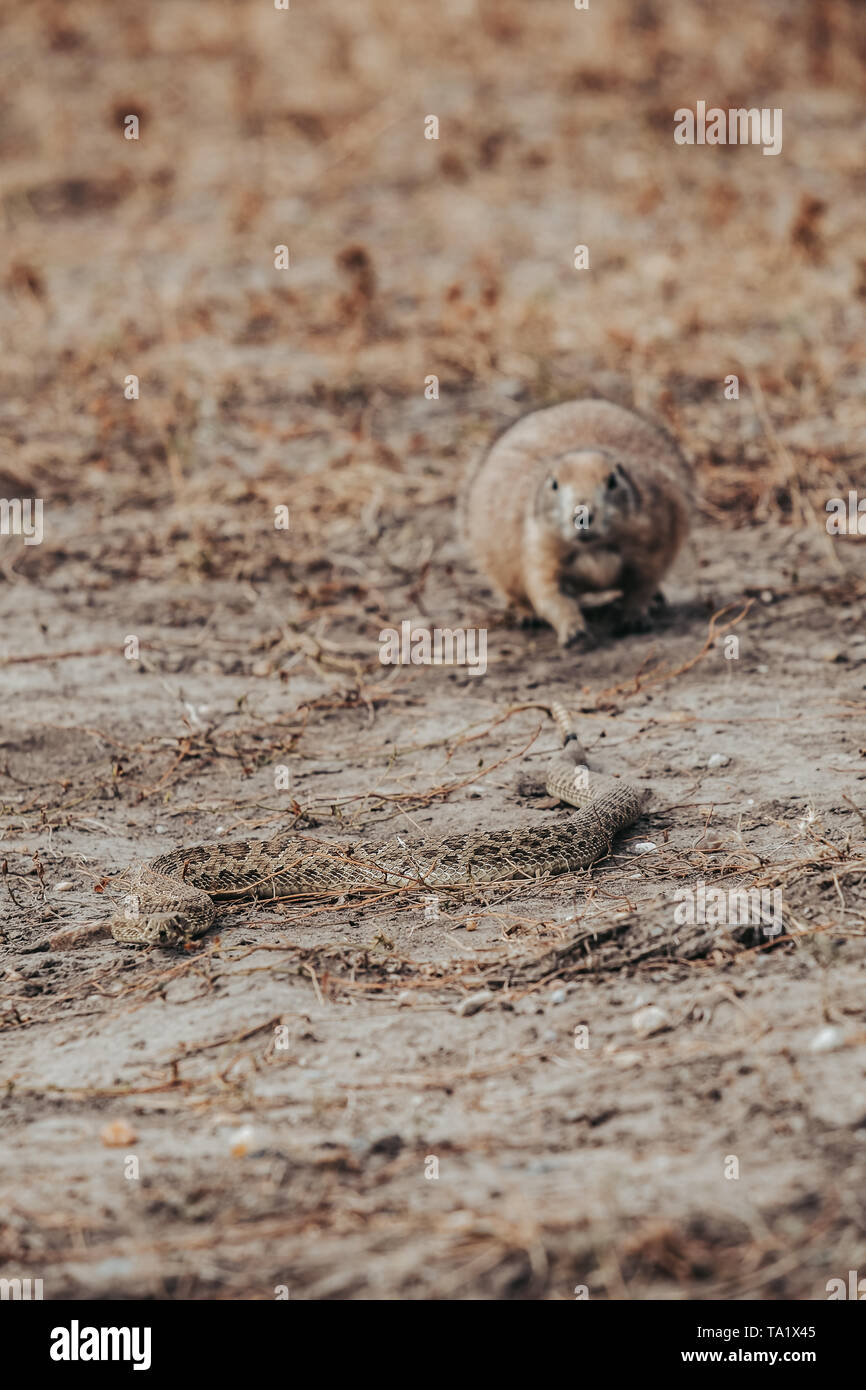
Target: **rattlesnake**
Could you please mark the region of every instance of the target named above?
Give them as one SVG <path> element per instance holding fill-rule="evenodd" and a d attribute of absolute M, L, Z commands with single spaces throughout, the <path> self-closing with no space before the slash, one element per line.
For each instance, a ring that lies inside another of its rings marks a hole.
<path fill-rule="evenodd" d="M 112 937 L 123 943 L 181 946 L 206 932 L 214 921 L 217 902 L 335 895 L 403 888 L 416 891 L 477 887 L 512 880 L 535 880 L 587 868 L 607 852 L 614 836 L 640 818 L 651 793 L 624 780 L 590 771 L 585 753 L 562 706 L 554 701 L 550 710 L 563 736 L 564 747 L 547 768 L 545 784 L 548 795 L 579 809 L 569 819 L 541 825 L 431 837 L 395 835 L 377 846 L 354 843 L 335 844 L 285 831 L 266 841 L 254 840 L 181 848 L 137 868 L 124 911 L 109 922 Z"/>

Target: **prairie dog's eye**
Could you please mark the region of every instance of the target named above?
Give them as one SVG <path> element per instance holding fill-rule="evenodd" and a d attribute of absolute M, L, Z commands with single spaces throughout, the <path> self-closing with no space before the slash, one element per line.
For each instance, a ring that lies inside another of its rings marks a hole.
<path fill-rule="evenodd" d="M 558 490 L 558 482 L 556 478 L 552 478 L 548 481 L 550 482 L 550 486 L 552 490 Z"/>
<path fill-rule="evenodd" d="M 613 472 L 608 476 L 607 483 L 607 490 L 611 491 L 616 489 L 619 481 L 615 472 Z"/>

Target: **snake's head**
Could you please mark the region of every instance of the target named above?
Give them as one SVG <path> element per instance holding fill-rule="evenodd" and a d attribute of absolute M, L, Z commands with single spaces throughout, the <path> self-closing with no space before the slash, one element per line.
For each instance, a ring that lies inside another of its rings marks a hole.
<path fill-rule="evenodd" d="M 173 948 L 183 948 L 192 937 L 191 933 L 183 931 L 180 926 L 169 920 L 157 918 L 142 918 L 132 922 L 124 916 L 116 916 L 109 921 L 109 929 L 114 939 L 124 944 Z"/>
<path fill-rule="evenodd" d="M 132 891 L 125 896 L 122 911 L 110 921 L 109 928 L 114 939 L 125 944 L 183 948 L 191 940 L 203 934 L 212 924 L 215 913 L 214 905 L 209 895 L 182 882 L 145 870 L 139 876 Z"/>
<path fill-rule="evenodd" d="M 196 924 L 189 920 L 181 910 L 159 911 L 147 905 L 137 893 L 130 893 L 125 899 L 123 912 L 113 917 L 109 923 L 109 928 L 114 939 L 125 944 L 181 948 L 200 931 L 195 931 Z"/>

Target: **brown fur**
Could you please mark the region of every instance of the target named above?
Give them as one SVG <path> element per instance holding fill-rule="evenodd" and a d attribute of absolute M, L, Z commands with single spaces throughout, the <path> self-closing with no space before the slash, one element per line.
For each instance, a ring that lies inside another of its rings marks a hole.
<path fill-rule="evenodd" d="M 531 609 L 555 629 L 560 644 L 565 646 L 587 630 L 579 598 L 588 593 L 614 589 L 622 593 L 622 617 L 627 620 L 642 616 L 687 533 L 691 502 L 691 476 L 674 440 L 632 412 L 605 401 L 592 399 L 566 403 L 526 415 L 500 436 L 467 477 L 460 505 L 463 538 L 470 556 L 507 602 L 521 610 Z"/>

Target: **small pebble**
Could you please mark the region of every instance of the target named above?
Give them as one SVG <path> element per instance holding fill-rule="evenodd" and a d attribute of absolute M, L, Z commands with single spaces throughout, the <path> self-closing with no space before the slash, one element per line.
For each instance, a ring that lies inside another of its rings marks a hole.
<path fill-rule="evenodd" d="M 635 1032 L 641 1036 L 648 1037 L 669 1029 L 671 1025 L 669 1016 L 665 1010 L 655 1005 L 648 1005 L 638 1010 L 632 1017 L 632 1026 Z"/>
<path fill-rule="evenodd" d="M 641 855 L 653 852 L 657 849 L 656 843 L 646 841 L 636 842 L 629 847 L 629 852 L 634 855 Z"/>
<path fill-rule="evenodd" d="M 614 1065 L 624 1069 L 639 1067 L 643 1065 L 644 1059 L 640 1054 L 635 1052 L 625 1051 L 613 1054 L 611 1060 Z"/>
<path fill-rule="evenodd" d="M 837 1026 L 828 1025 L 818 1030 L 811 1040 L 809 1050 L 814 1053 L 822 1053 L 836 1050 L 843 1044 L 844 1038 L 843 1030 Z"/>
<path fill-rule="evenodd" d="M 254 1128 L 250 1125 L 245 1125 L 233 1131 L 230 1136 L 230 1154 L 234 1157 L 244 1157 L 250 1152 L 255 1136 Z"/>
<path fill-rule="evenodd" d="M 567 996 L 567 992 L 564 988 L 559 988 L 554 990 L 550 999 L 551 1004 L 556 1005 L 566 1002 Z"/>
<path fill-rule="evenodd" d="M 55 892 L 66 892 L 72 890 L 75 886 L 73 881 L 67 880 L 59 881 L 55 886 Z"/>
<path fill-rule="evenodd" d="M 732 761 L 729 755 L 719 753 L 715 753 L 710 756 L 707 763 L 707 767 L 711 769 L 727 766 Z"/>
<path fill-rule="evenodd" d="M 138 1137 L 136 1132 L 125 1120 L 115 1120 L 106 1125 L 100 1132 L 100 1140 L 105 1147 L 127 1147 L 136 1142 Z"/>
<path fill-rule="evenodd" d="M 480 1011 L 494 998 L 494 993 L 487 991 L 480 991 L 464 998 L 455 1010 L 458 1016 L 470 1016 Z"/>

